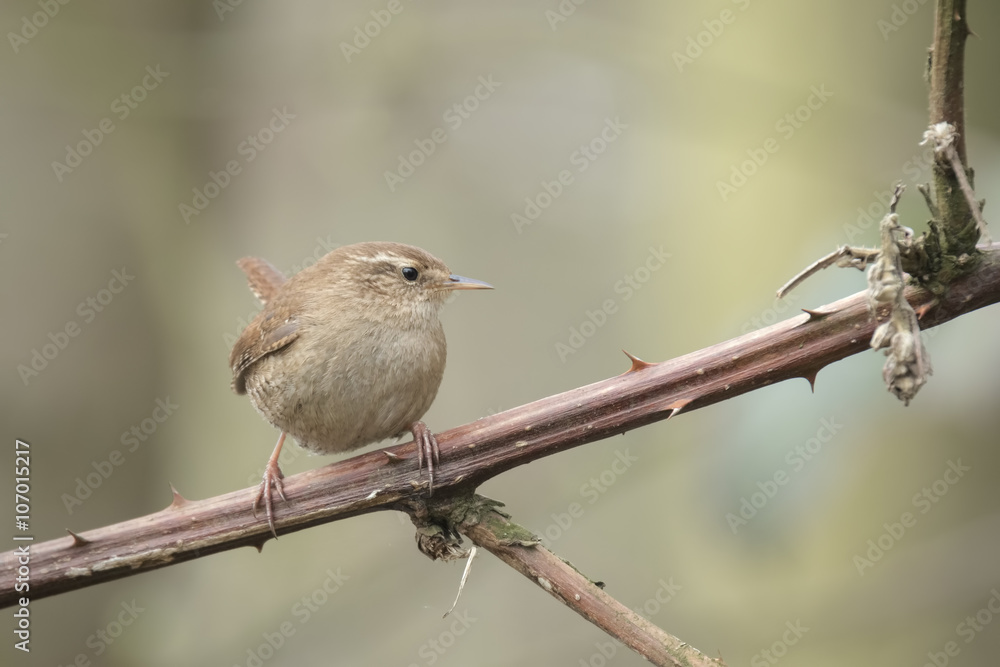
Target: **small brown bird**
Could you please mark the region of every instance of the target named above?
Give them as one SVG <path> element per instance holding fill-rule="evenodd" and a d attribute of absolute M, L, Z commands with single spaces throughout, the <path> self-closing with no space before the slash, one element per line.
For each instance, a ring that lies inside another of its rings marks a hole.
<path fill-rule="evenodd" d="M 451 274 L 445 264 L 422 249 L 400 243 L 367 242 L 337 248 L 289 279 L 264 259 L 244 258 L 237 263 L 247 275 L 251 289 L 265 307 L 244 330 L 231 351 L 232 387 L 237 394 L 247 394 L 256 409 L 282 432 L 267 465 L 253 510 L 263 501 L 271 532 L 275 534 L 272 489 L 285 499 L 278 459 L 287 433 L 307 449 L 326 454 L 351 450 L 411 431 L 417 446 L 419 471 L 427 459 L 429 493 L 433 490 L 434 463 L 439 459 L 437 440 L 421 419 L 435 399 L 446 363 L 446 342 L 439 314 L 449 291 L 464 289 L 492 289 L 487 283 Z"/>

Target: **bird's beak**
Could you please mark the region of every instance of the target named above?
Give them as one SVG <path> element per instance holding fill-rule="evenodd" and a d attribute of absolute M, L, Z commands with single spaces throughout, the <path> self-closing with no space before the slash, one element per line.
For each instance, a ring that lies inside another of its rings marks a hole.
<path fill-rule="evenodd" d="M 459 290 L 484 289 L 493 289 L 493 286 L 483 281 L 452 274 L 448 280 L 436 285 L 437 289 L 444 291 Z"/>

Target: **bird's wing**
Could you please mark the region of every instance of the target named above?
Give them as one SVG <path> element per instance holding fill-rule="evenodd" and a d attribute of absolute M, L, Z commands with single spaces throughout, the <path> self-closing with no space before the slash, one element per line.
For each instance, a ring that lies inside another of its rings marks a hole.
<path fill-rule="evenodd" d="M 248 325 L 234 345 L 230 358 L 230 365 L 233 372 L 232 388 L 238 394 L 246 394 L 246 372 L 254 364 L 266 356 L 279 351 L 291 344 L 299 337 L 299 324 L 293 313 L 293 309 L 286 307 L 275 308 L 266 306 L 264 310 Z"/>
<path fill-rule="evenodd" d="M 263 304 L 267 304 L 287 279 L 281 272 L 265 259 L 253 257 L 244 257 L 236 263 L 244 271 L 247 276 L 250 289 Z"/>

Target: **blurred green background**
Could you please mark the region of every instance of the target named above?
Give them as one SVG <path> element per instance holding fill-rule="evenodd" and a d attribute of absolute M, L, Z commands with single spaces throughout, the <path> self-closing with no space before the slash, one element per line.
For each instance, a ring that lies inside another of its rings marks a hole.
<path fill-rule="evenodd" d="M 15 436 L 32 443 L 33 534 L 44 540 L 155 512 L 168 504 L 170 481 L 190 499 L 212 496 L 254 484 L 278 434 L 229 388 L 228 348 L 258 307 L 234 261 L 258 254 L 291 273 L 336 246 L 370 239 L 413 243 L 444 259 L 453 271 L 494 283 L 496 292 L 461 295 L 444 310 L 450 368 L 426 423 L 438 431 L 626 370 L 622 348 L 650 361 L 681 355 L 863 289 L 863 274 L 828 270 L 779 303 L 773 291 L 801 267 L 843 243 L 874 244 L 881 193 L 904 180 L 903 223 L 922 231 L 927 215 L 913 185 L 929 178 L 921 135 L 927 124 L 924 70 L 933 17 L 932 2 L 561 2 L 308 2 L 40 3 L 3 3 L 0 256 L 4 330 L 0 408 L 11 464 Z M 1000 648 L 1000 547 L 997 434 L 1000 426 L 1000 311 L 995 307 L 959 319 L 926 337 L 936 373 L 908 409 L 883 389 L 880 353 L 864 353 L 821 371 L 814 394 L 803 381 L 789 382 L 508 472 L 481 488 L 621 601 L 672 633 L 732 665 L 925 664 L 955 641 L 951 665 L 993 664 Z M 32 653 L 15 652 L 7 614 L 2 664 L 197 665 L 637 665 L 645 663 L 487 554 L 478 559 L 454 618 L 440 619 L 454 597 L 463 565 L 432 563 L 414 549 L 412 525 L 401 515 L 380 512 L 269 541 L 262 555 L 246 548 L 32 603 Z M 1000 200 L 1000 117 L 997 113 L 1000 5 L 972 0 L 966 84 L 968 150 L 981 198 Z M 306 456 L 293 444 L 283 470 L 290 475 L 337 459 Z M 23 372 L 51 336 L 65 344 L 37 375 Z M 76 490 L 115 450 L 123 461 L 94 489 Z M 883 534 L 906 511 L 916 521 L 898 539 Z M 860 573 L 858 563 L 880 539 L 888 551 Z M 744 525 L 733 522 L 745 500 L 760 506 Z M 12 465 L 0 477 L 0 498 L 12 498 Z M 273 651 L 265 643 L 284 627 L 293 630 Z M 611 467 L 619 455 L 636 461 L 619 474 Z M 176 406 L 161 424 L 156 400 Z M 584 511 L 567 525 L 564 515 L 574 502 Z M 336 593 L 322 592 L 331 574 L 340 576 Z"/>

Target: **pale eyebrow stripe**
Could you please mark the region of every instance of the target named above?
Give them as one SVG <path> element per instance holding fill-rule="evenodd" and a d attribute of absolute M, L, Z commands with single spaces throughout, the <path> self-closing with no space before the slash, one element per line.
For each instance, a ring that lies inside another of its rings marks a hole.
<path fill-rule="evenodd" d="M 388 262 L 393 263 L 406 260 L 407 259 L 398 255 L 381 252 L 373 256 L 363 256 L 355 257 L 354 259 L 371 263 L 381 263 Z"/>

